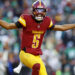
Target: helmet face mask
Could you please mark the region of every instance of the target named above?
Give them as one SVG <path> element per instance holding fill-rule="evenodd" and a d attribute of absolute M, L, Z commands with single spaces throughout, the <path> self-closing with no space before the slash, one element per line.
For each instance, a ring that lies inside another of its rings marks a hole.
<path fill-rule="evenodd" d="M 33 14 L 35 19 L 38 21 L 42 21 L 44 18 L 46 14 L 46 10 L 41 8 L 37 8 L 33 10 Z"/>
<path fill-rule="evenodd" d="M 42 21 L 46 15 L 46 8 L 43 2 L 41 2 L 41 5 L 39 1 L 35 1 L 37 2 L 33 3 L 32 8 L 33 8 L 32 12 L 33 16 L 36 21 Z"/>
<path fill-rule="evenodd" d="M 39 13 L 44 12 L 46 12 L 46 9 L 42 8 L 36 8 L 32 10 L 35 11 Z"/>

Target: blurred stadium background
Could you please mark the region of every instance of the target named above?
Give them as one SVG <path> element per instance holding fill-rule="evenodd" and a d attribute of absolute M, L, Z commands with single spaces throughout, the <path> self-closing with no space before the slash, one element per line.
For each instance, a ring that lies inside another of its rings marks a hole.
<path fill-rule="evenodd" d="M 65 31 L 64 32 L 58 31 L 54 32 L 56 31 L 47 31 L 44 37 L 42 46 L 43 54 L 45 55 L 41 56 L 44 62 L 47 69 L 48 75 L 75 75 L 75 29 L 71 30 Z M 14 68 L 18 65 L 19 61 L 19 57 L 20 45 L 21 41 L 22 29 L 14 30 L 8 30 L 8 31 L 1 27 L 0 28 L 0 75 L 17 75 L 13 72 L 13 68 Z M 47 15 L 51 17 L 55 25 L 56 24 L 62 24 L 60 25 L 64 24 L 69 23 L 67 24 L 74 23 L 75 23 L 75 0 L 43 0 L 46 4 L 48 8 L 48 11 Z M 21 14 L 23 13 L 30 14 L 31 12 L 31 6 L 34 1 L 37 1 L 35 0 L 0 0 L 0 19 L 2 19 L 10 23 L 11 22 L 16 22 Z M 19 75 L 31 75 L 31 70 L 24 66 L 23 67 L 20 74 Z"/>

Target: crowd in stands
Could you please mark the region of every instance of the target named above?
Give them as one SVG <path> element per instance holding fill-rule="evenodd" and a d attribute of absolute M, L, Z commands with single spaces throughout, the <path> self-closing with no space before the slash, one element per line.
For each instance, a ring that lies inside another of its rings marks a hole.
<path fill-rule="evenodd" d="M 62 32 L 60 31 L 56 31 L 48 30 L 45 35 L 43 41 L 42 47 L 41 47 L 43 51 L 43 55 L 41 56 L 45 64 L 47 69 L 48 75 L 75 75 L 75 29 L 71 29 L 73 30 L 69 30 Z M 13 68 L 17 67 L 17 64 L 18 66 L 20 60 L 19 59 L 19 54 L 21 41 L 22 29 L 19 29 L 7 30 L 1 27 L 0 28 L 0 75 L 18 75 L 13 72 Z M 71 24 L 75 23 L 75 0 L 42 0 L 47 6 L 48 10 L 47 15 L 51 17 L 53 21 L 54 25 Z M 18 19 L 22 13 L 29 14 L 31 14 L 31 6 L 34 1 L 37 1 L 35 0 L 0 0 L 0 19 L 1 19 L 9 23 L 14 22 L 14 23 L 17 22 Z M 30 75 L 32 70 L 26 67 L 24 65 L 21 71 L 20 75 Z"/>

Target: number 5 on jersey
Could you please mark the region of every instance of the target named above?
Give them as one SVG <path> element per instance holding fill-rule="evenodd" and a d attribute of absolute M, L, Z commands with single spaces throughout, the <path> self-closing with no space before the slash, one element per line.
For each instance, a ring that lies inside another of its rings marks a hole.
<path fill-rule="evenodd" d="M 33 41 L 32 48 L 38 48 L 39 44 L 39 40 L 41 36 L 40 34 L 34 34 Z"/>

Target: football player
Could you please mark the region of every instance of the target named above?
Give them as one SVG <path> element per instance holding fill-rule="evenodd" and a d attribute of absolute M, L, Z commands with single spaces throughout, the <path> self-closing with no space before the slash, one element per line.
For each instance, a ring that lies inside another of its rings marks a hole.
<path fill-rule="evenodd" d="M 21 50 L 19 56 L 22 63 L 26 66 L 32 69 L 32 75 L 47 75 L 46 69 L 44 64 L 41 58 L 40 59 L 40 55 L 42 55 L 41 46 L 44 34 L 45 34 L 46 30 L 50 29 L 51 30 L 59 31 L 63 31 L 75 28 L 75 24 L 71 24 L 57 25 L 53 25 L 53 23 L 50 17 L 46 16 L 47 9 L 46 8 L 46 7 L 43 2 L 38 0 L 39 1 L 34 2 L 32 6 L 32 15 L 28 15 L 22 14 L 19 19 L 16 23 L 8 23 L 2 20 L 0 20 L 0 26 L 1 26 L 6 29 L 12 29 L 23 28 L 23 32 L 21 46 Z"/>

